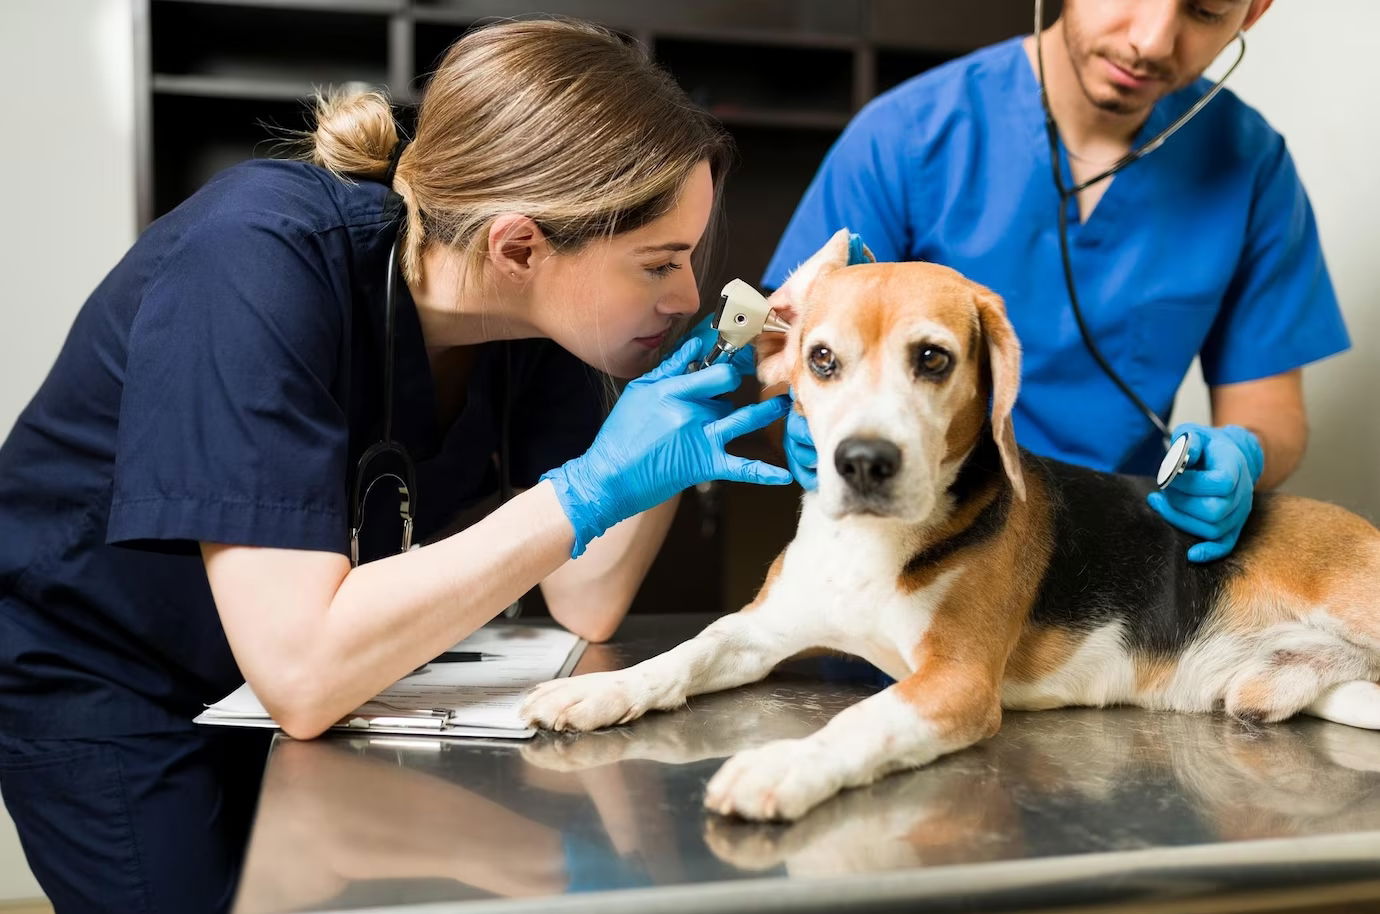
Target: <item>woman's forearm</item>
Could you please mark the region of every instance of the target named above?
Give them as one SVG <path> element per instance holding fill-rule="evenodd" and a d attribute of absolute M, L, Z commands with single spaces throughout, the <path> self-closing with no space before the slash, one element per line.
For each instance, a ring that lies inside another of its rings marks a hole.
<path fill-rule="evenodd" d="M 543 483 L 519 495 L 470 528 L 422 548 L 350 569 L 343 557 L 332 554 L 232 546 L 203 546 L 208 573 L 222 620 L 243 672 L 286 731 L 295 736 L 312 737 L 384 688 L 483 625 L 515 599 L 564 563 L 572 545 L 572 529 L 550 485 Z"/>
<path fill-rule="evenodd" d="M 612 635 L 624 617 L 664 541 L 679 504 L 680 495 L 619 524 L 591 543 L 584 555 L 563 565 L 542 582 L 542 592 L 553 617 L 568 629 L 590 641 L 603 641 Z"/>

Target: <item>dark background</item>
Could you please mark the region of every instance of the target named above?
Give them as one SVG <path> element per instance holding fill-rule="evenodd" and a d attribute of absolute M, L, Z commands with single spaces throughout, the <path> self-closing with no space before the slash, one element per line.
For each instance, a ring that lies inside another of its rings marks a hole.
<path fill-rule="evenodd" d="M 139 207 L 141 226 L 172 208 L 217 171 L 246 157 L 273 154 L 271 128 L 308 128 L 303 101 L 319 86 L 358 83 L 384 88 L 403 107 L 414 104 L 445 48 L 468 28 L 495 18 L 554 14 L 595 20 L 644 45 L 696 101 L 720 118 L 738 142 L 739 160 L 726 185 L 724 219 L 715 257 L 701 283 L 706 308 L 716 304 L 718 288 L 735 275 L 756 285 L 796 204 L 829 147 L 855 112 L 873 96 L 929 68 L 982 46 L 1031 30 L 1032 5 L 1022 0 L 548 0 L 142 0 L 136 5 Z M 751 600 L 772 558 L 790 540 L 798 507 L 798 488 L 717 484 L 707 493 L 687 492 L 668 540 L 634 606 L 634 611 L 730 611 Z M 781 462 L 774 444 L 764 437 L 737 450 Z"/>

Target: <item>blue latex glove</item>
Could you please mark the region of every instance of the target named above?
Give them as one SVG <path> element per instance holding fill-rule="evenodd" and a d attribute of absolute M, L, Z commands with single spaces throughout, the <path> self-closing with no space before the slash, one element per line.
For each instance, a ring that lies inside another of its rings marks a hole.
<path fill-rule="evenodd" d="M 686 374 L 687 367 L 703 353 L 701 340 L 691 337 L 655 369 L 628 384 L 587 452 L 542 476 L 550 480 L 575 533 L 572 558 L 580 556 L 589 542 L 617 523 L 661 503 L 689 486 L 715 479 L 779 485 L 791 483 L 791 475 L 783 468 L 725 453 L 726 443 L 783 417 L 790 405 L 785 395 L 737 409 L 727 400 L 715 399 L 737 388 L 745 373 L 734 359 L 723 360 L 701 371 Z"/>
<path fill-rule="evenodd" d="M 701 346 L 700 353 L 707 353 L 711 351 L 718 338 L 718 332 L 711 326 L 717 312 L 711 312 L 702 319 L 684 338 L 682 342 L 693 338 L 700 341 Z M 755 349 L 749 345 L 740 349 L 728 358 L 743 374 L 753 374 L 755 370 Z M 719 361 L 724 361 L 722 356 Z"/>
<path fill-rule="evenodd" d="M 1186 422 L 1173 429 L 1174 438 L 1186 432 L 1189 436 L 1187 468 L 1165 490 L 1151 492 L 1147 498 L 1149 505 L 1174 526 L 1206 541 L 1193 545 L 1186 556 L 1193 562 L 1209 562 L 1223 557 L 1232 551 L 1252 507 L 1254 487 L 1264 468 L 1264 453 L 1255 435 L 1238 425 L 1213 428 Z"/>
<path fill-rule="evenodd" d="M 818 485 L 817 469 L 818 463 L 818 455 L 805 416 L 792 408 L 785 422 L 784 448 L 788 467 L 794 479 L 807 491 L 814 491 Z M 794 401 L 794 390 L 789 394 Z"/>

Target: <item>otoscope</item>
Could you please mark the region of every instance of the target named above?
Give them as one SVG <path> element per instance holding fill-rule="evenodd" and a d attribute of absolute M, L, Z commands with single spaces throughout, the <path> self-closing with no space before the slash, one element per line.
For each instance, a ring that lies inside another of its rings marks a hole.
<path fill-rule="evenodd" d="M 766 298 L 749 284 L 741 279 L 733 279 L 722 288 L 719 310 L 710 326 L 718 332 L 715 344 L 702 360 L 697 360 L 690 369 L 697 370 L 710 366 L 721 357 L 731 355 L 750 343 L 762 332 L 787 332 L 790 326 L 771 309 Z"/>

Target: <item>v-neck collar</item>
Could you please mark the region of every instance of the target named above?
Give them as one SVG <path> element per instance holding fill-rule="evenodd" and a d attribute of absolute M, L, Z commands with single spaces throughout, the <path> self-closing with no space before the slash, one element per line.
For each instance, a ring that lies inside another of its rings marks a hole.
<path fill-rule="evenodd" d="M 1027 136 L 1035 150 L 1034 160 L 1038 176 L 1047 186 L 1052 208 L 1059 197 L 1048 174 L 1051 168 L 1049 147 L 1045 132 L 1044 115 L 1035 68 L 1024 48 L 1025 35 L 1010 39 L 1012 51 L 1011 97 L 1017 119 L 1025 122 Z M 1100 199 L 1086 221 L 1081 219 L 1076 199 L 1069 199 L 1069 233 L 1073 245 L 1094 246 L 1113 234 L 1134 201 L 1138 183 L 1134 178 L 1136 172 L 1146 166 L 1142 160 L 1132 163 L 1111 178 Z M 1159 100 L 1133 138 L 1132 149 L 1137 148 L 1169 123 L 1174 93 Z M 1067 187 L 1073 184 L 1067 148 L 1060 135 L 1060 173 Z"/>

